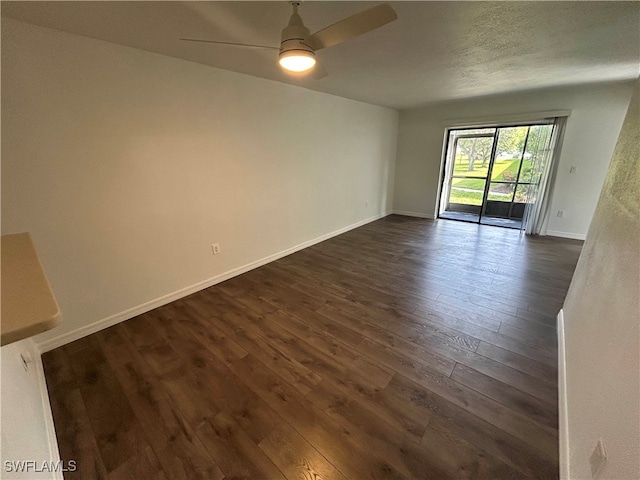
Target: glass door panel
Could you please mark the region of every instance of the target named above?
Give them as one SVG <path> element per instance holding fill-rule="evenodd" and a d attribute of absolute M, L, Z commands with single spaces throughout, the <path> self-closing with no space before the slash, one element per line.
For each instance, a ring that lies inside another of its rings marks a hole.
<path fill-rule="evenodd" d="M 550 138 L 553 130 L 553 124 L 546 124 L 542 125 L 533 125 L 529 128 L 529 132 L 523 157 L 521 172 L 518 180 L 514 202 L 517 204 L 523 204 L 522 209 L 524 211 L 524 204 L 535 203 L 541 175 L 546 167 L 546 163 L 550 160 L 548 155 Z"/>
<path fill-rule="evenodd" d="M 496 156 L 492 170 L 491 181 L 500 181 L 515 182 L 519 171 L 527 138 L 528 127 L 515 127 L 499 128 L 498 141 L 496 151 Z"/>
<path fill-rule="evenodd" d="M 488 200 L 493 201 L 506 202 L 508 203 L 512 201 L 515 191 L 516 183 L 512 183 L 502 182 L 498 183 L 493 181 L 490 185 L 488 196 Z"/>
<path fill-rule="evenodd" d="M 518 178 L 521 168 L 528 132 L 528 126 L 517 126 L 515 127 L 505 127 L 498 129 L 498 134 L 495 157 L 492 164 L 491 173 L 491 179 L 485 204 L 483 208 L 483 215 L 489 217 L 511 218 L 512 205 Z"/>
<path fill-rule="evenodd" d="M 465 211 L 479 213 L 479 209 L 473 209 L 463 208 L 463 206 L 473 206 L 478 207 L 482 205 L 488 172 L 494 136 L 485 134 L 465 133 L 456 138 L 454 163 L 449 200 L 449 208 Z"/>
<path fill-rule="evenodd" d="M 535 189 L 533 188 L 531 184 L 527 184 L 519 183 L 516 189 L 514 201 L 520 203 L 532 203 L 536 201 L 535 193 Z"/>

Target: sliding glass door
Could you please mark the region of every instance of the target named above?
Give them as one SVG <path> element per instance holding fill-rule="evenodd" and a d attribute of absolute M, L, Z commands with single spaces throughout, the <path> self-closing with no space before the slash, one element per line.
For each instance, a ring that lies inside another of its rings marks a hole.
<path fill-rule="evenodd" d="M 449 131 L 439 211 L 439 217 L 516 228 L 521 228 L 526 205 L 536 200 L 535 195 L 541 174 L 541 162 L 546 159 L 553 126 L 552 121 L 536 124 L 466 129 L 453 129 Z"/>

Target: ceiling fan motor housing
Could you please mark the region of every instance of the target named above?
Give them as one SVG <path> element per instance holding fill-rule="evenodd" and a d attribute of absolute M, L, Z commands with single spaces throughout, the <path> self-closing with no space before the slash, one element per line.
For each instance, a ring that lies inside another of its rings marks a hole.
<path fill-rule="evenodd" d="M 304 52 L 315 57 L 315 52 L 312 47 L 305 43 L 305 41 L 310 35 L 309 29 L 305 27 L 301 18 L 297 12 L 297 4 L 292 2 L 293 3 L 294 11 L 290 18 L 287 26 L 281 32 L 280 58 L 300 54 L 300 52 Z"/>

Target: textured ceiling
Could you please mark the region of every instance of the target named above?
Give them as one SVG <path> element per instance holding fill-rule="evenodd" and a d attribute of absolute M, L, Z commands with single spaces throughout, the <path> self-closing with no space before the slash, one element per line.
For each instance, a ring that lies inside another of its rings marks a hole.
<path fill-rule="evenodd" d="M 397 21 L 343 44 L 320 51 L 317 56 L 330 74 L 321 80 L 288 76 L 278 67 L 276 51 L 184 42 L 179 37 L 202 38 L 236 42 L 279 45 L 280 31 L 288 21 L 291 6 L 286 2 L 53 2 L 2 2 L 2 15 L 35 24 L 252 75 L 376 104 L 398 108 L 407 108 L 442 101 L 548 87 L 637 78 L 640 73 L 640 2 L 390 2 L 399 15 Z M 312 32 L 377 3 L 371 2 L 350 2 L 307 1 L 301 5 L 300 14 Z"/>

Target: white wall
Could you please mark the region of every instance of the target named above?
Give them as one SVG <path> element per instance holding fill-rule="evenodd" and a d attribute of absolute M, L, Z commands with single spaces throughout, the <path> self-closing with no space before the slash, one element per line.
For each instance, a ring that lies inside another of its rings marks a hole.
<path fill-rule="evenodd" d="M 398 118 L 396 111 L 87 38 L 2 19 L 2 233 L 30 231 L 63 314 L 63 324 L 37 338 L 48 347 L 58 344 L 52 340 L 99 322 L 112 322 L 154 305 L 161 296 L 166 301 L 193 288 L 201 288 L 225 273 L 346 227 L 385 215 L 391 207 Z M 210 244 L 219 242 L 223 253 L 213 257 Z"/>
<path fill-rule="evenodd" d="M 29 479 L 62 478 L 61 472 L 51 472 L 47 470 L 52 464 L 43 465 L 43 462 L 59 462 L 59 457 L 53 424 L 40 357 L 31 338 L 1 347 L 0 352 L 1 375 L 0 388 L 1 456 L 0 479 Z M 29 353 L 33 361 L 28 364 L 28 370 L 24 369 L 21 353 Z M 21 461 L 32 461 L 37 463 L 23 470 L 14 463 Z M 4 462 L 10 462 L 9 468 Z"/>
<path fill-rule="evenodd" d="M 632 91 L 631 82 L 544 90 L 445 103 L 402 111 L 398 136 L 398 149 L 395 174 L 395 187 L 394 210 L 433 216 L 436 209 L 444 134 L 447 122 L 462 120 L 489 120 L 500 117 L 534 112 L 572 110 L 567 125 L 550 212 L 565 211 L 564 218 L 559 218 L 552 214 L 548 226 L 548 234 L 582 238 L 586 234 L 598 197 L 616 139 L 620 129 Z M 568 174 L 572 165 L 578 166 L 575 174 Z"/>
<path fill-rule="evenodd" d="M 589 458 L 598 440 L 603 440 L 607 454 L 607 464 L 599 479 L 640 479 L 640 182 L 640 111 L 638 95 L 639 82 L 620 135 L 589 232 L 564 305 L 566 401 L 568 431 L 561 433 L 561 440 L 568 442 L 568 473 L 566 479 L 591 479 Z"/>

